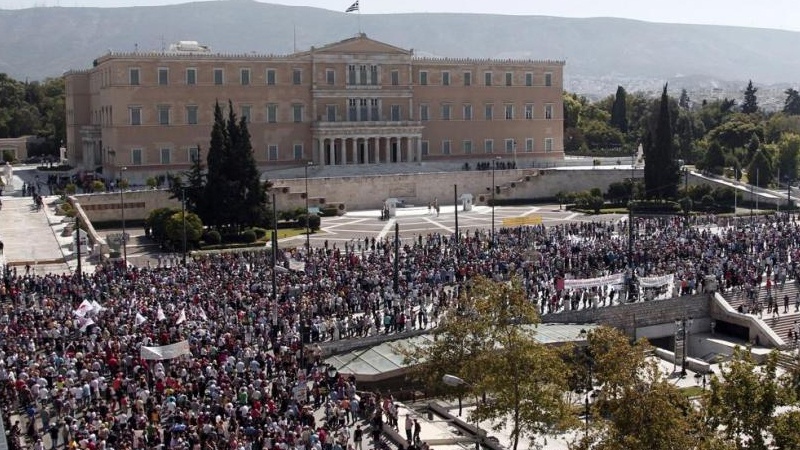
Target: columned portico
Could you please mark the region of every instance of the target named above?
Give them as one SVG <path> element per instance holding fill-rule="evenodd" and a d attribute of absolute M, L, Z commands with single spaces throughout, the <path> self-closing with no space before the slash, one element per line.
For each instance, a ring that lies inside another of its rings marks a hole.
<path fill-rule="evenodd" d="M 312 129 L 314 141 L 318 150 L 313 153 L 314 163 L 320 166 L 328 165 L 332 166 L 353 164 L 357 165 L 420 162 L 421 135 L 423 127 L 420 122 L 318 122 Z"/>

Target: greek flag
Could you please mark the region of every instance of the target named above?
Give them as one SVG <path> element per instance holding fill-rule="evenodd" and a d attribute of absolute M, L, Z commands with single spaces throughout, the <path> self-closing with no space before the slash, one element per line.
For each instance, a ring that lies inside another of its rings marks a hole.
<path fill-rule="evenodd" d="M 351 6 L 347 8 L 345 12 L 350 12 L 359 11 L 359 2 L 360 1 L 356 0 Z"/>

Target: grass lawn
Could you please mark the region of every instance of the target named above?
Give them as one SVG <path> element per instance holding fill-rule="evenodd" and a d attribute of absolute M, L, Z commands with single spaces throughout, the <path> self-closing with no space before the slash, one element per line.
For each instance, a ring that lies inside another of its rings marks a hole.
<path fill-rule="evenodd" d="M 688 386 L 690 387 L 680 388 L 681 393 L 685 396 L 690 398 L 697 397 L 703 394 L 703 390 L 702 386 Z"/>

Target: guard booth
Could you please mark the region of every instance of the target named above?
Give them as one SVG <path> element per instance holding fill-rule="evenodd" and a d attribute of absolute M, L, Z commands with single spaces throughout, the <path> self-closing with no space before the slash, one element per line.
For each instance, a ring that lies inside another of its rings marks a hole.
<path fill-rule="evenodd" d="M 466 193 L 461 195 L 460 199 L 463 209 L 463 211 L 471 211 L 473 206 L 473 195 L 468 193 Z"/>
<path fill-rule="evenodd" d="M 398 206 L 401 202 L 398 198 L 389 198 L 385 200 L 382 214 L 382 218 L 385 220 L 396 217 L 396 210 Z"/>

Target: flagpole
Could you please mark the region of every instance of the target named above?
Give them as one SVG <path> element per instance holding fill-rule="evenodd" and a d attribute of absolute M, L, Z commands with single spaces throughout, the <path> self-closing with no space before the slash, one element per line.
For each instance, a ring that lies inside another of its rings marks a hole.
<path fill-rule="evenodd" d="M 357 16 L 358 25 L 359 35 L 363 34 L 362 33 L 361 20 L 360 8 L 360 4 L 359 7 L 357 11 Z"/>

